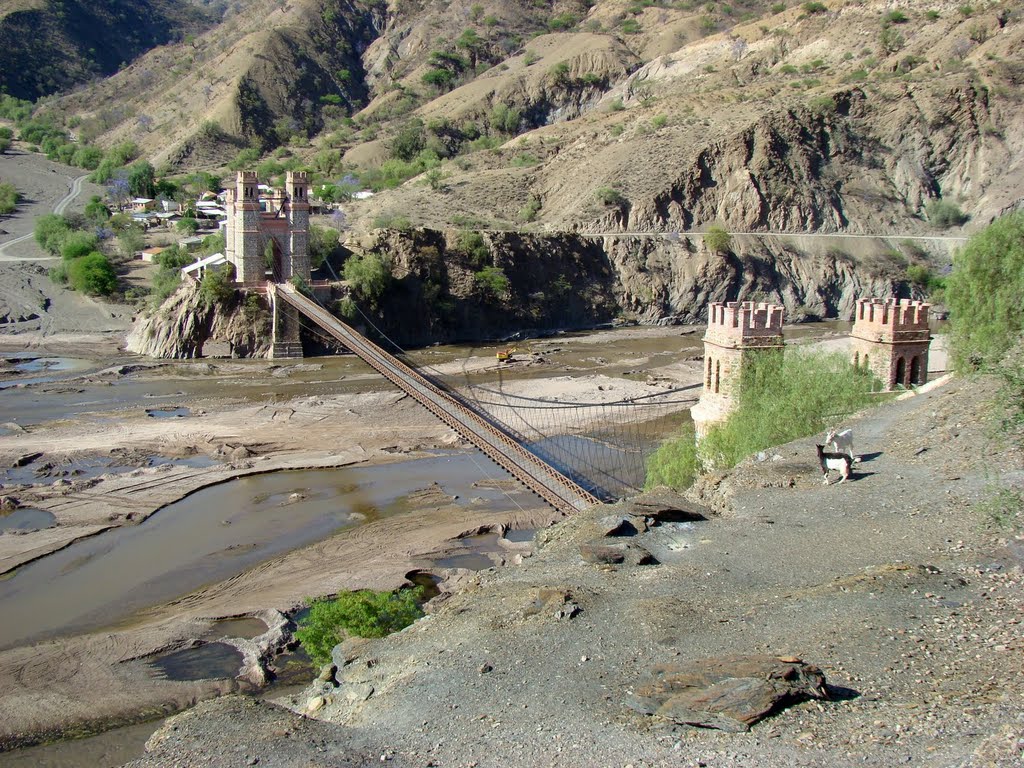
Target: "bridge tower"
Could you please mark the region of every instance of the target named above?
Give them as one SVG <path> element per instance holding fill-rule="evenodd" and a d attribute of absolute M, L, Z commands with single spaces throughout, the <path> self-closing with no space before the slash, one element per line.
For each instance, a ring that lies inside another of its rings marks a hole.
<path fill-rule="evenodd" d="M 262 216 L 258 193 L 258 183 L 256 172 L 241 171 L 237 174 L 234 188 L 227 190 L 226 204 L 228 215 L 225 231 L 225 255 L 235 269 L 235 280 L 245 286 L 250 287 L 262 284 L 265 280 L 265 268 L 261 247 L 262 239 Z"/>
<path fill-rule="evenodd" d="M 286 190 L 285 213 L 288 223 L 288 257 L 284 266 L 284 279 L 296 277 L 308 283 L 311 273 L 310 259 L 308 249 L 309 213 L 310 208 L 308 198 L 309 184 L 306 172 L 290 171 L 286 175 Z"/>
<path fill-rule="evenodd" d="M 723 421 L 737 405 L 742 367 L 755 356 L 784 350 L 783 329 L 784 307 L 768 303 L 747 302 L 711 302 L 708 311 L 708 327 L 704 339 L 704 384 L 699 402 L 691 410 L 698 441 L 705 436 L 711 425 Z"/>
<path fill-rule="evenodd" d="M 928 321 L 930 305 L 921 301 L 902 299 L 862 298 L 857 301 L 854 324 L 851 332 L 853 365 L 871 370 L 882 382 L 886 391 L 900 387 L 909 388 L 927 383 L 929 349 L 931 339 Z"/>

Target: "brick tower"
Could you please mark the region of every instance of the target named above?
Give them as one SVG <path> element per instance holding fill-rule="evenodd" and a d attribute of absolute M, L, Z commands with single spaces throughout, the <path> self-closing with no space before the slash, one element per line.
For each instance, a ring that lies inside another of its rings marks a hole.
<path fill-rule="evenodd" d="M 882 382 L 886 390 L 892 390 L 899 386 L 906 388 L 927 383 L 929 347 L 931 339 L 928 322 L 930 305 L 922 301 L 873 298 L 862 298 L 857 301 L 854 324 L 851 332 L 853 362 L 855 366 L 870 369 Z"/>
<path fill-rule="evenodd" d="M 309 207 L 308 195 L 309 183 L 304 172 L 288 172 L 286 176 L 286 188 L 283 194 L 278 190 L 261 200 L 258 189 L 257 174 L 244 171 L 237 174 L 235 186 L 226 191 L 226 205 L 228 217 L 225 227 L 225 256 L 235 266 L 236 281 L 246 287 L 261 285 L 266 281 L 267 265 L 264 254 L 273 253 L 272 274 L 274 280 L 283 281 L 297 277 L 309 282 L 311 270 L 308 249 Z"/>
<path fill-rule="evenodd" d="M 227 191 L 227 205 L 228 217 L 225 233 L 225 255 L 235 268 L 236 281 L 245 286 L 254 286 L 264 282 L 265 267 L 261 250 L 262 232 L 261 220 L 262 216 L 258 192 L 258 182 L 256 173 L 244 171 L 237 173 L 235 187 Z"/>
<path fill-rule="evenodd" d="M 289 256 L 285 269 L 284 279 L 298 277 L 308 282 L 311 274 L 310 261 L 308 251 L 309 205 L 308 198 L 309 184 L 306 172 L 288 171 L 286 177 L 286 190 L 285 213 L 288 223 L 288 238 L 287 249 Z"/>
<path fill-rule="evenodd" d="M 708 326 L 704 341 L 704 385 L 699 402 L 691 411 L 698 440 L 702 438 L 712 424 L 722 421 L 736 405 L 742 365 L 754 355 L 768 351 L 781 351 L 784 345 L 782 325 L 784 310 L 782 306 L 765 303 L 743 302 L 711 302 L 708 311 Z"/>

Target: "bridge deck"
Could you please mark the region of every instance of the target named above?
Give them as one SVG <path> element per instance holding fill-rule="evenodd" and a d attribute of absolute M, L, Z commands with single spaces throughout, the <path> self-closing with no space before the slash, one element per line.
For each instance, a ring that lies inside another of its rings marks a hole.
<path fill-rule="evenodd" d="M 269 292 L 273 300 L 281 299 L 312 321 L 402 390 L 414 398 L 444 423 L 453 429 L 557 510 L 567 513 L 600 503 L 599 499 L 530 452 L 491 419 L 473 409 L 364 337 L 288 284 L 271 285 Z"/>

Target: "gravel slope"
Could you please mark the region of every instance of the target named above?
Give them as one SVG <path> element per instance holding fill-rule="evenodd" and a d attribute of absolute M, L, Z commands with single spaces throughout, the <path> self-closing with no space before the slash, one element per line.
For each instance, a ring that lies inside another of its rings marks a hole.
<path fill-rule="evenodd" d="M 285 703 L 339 726 L 314 739 L 265 722 L 292 716 L 269 704 L 249 706 L 259 717 L 241 712 L 235 698 L 209 702 L 172 720 L 151 740 L 151 754 L 130 766 L 211 765 L 309 766 L 380 763 L 416 766 L 675 766 L 1018 765 L 1024 745 L 1024 685 L 1021 632 L 1023 542 L 972 508 L 998 478 L 1019 484 L 1023 478 L 1020 447 L 995 441 L 983 417 L 991 388 L 976 382 L 955 381 L 924 395 L 883 406 L 856 422 L 857 451 L 864 456 L 852 483 L 822 487 L 810 439 L 792 443 L 705 486 L 704 498 L 720 511 L 706 522 L 660 525 L 629 540 L 657 556 L 660 566 L 594 565 L 581 561 L 579 545 L 603 534 L 606 515 L 650 510 L 628 503 L 581 514 L 541 534 L 537 553 L 520 566 L 466 575 L 465 588 L 408 630 L 381 641 L 350 643 L 336 650 L 339 684 L 322 682 Z M 692 728 L 637 714 L 628 706 L 629 695 L 655 664 L 724 655 L 760 653 L 798 656 L 824 670 L 833 700 L 796 704 L 739 735 Z M 574 618 L 566 617 L 568 603 L 581 609 Z"/>

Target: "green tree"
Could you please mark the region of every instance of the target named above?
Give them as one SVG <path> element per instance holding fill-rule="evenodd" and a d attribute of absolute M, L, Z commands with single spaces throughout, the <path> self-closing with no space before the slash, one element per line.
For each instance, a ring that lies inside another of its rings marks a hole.
<path fill-rule="evenodd" d="M 70 287 L 74 290 L 91 295 L 109 295 L 117 289 L 117 279 L 115 271 L 106 256 L 98 252 L 94 252 L 70 262 L 67 266 L 67 276 Z"/>
<path fill-rule="evenodd" d="M 204 304 L 208 306 L 218 304 L 223 304 L 230 300 L 235 295 L 234 274 L 234 267 L 230 263 L 220 268 L 211 268 L 206 270 L 200 282 L 199 292 Z"/>
<path fill-rule="evenodd" d="M 333 648 L 348 636 L 379 638 L 400 630 L 410 625 L 424 614 L 421 607 L 422 588 L 393 592 L 377 592 L 366 590 L 344 593 L 333 600 L 319 600 L 312 603 L 308 617 L 300 621 L 296 635 L 305 650 L 318 665 L 330 663 Z"/>
<path fill-rule="evenodd" d="M 71 229 L 66 219 L 58 214 L 45 214 L 36 220 L 34 231 L 34 237 L 39 246 L 52 255 L 59 255 L 62 242 Z"/>
<path fill-rule="evenodd" d="M 61 243 L 60 250 L 60 254 L 65 261 L 72 261 L 87 256 L 97 250 L 98 246 L 98 239 L 96 235 L 92 233 L 83 231 L 70 231 L 64 237 Z"/>
<path fill-rule="evenodd" d="M 521 121 L 521 111 L 508 105 L 503 103 L 499 103 L 494 106 L 489 117 L 489 121 L 491 128 L 495 131 L 508 135 L 514 135 L 518 133 Z"/>
<path fill-rule="evenodd" d="M 486 298 L 497 301 L 501 299 L 509 290 L 510 282 L 502 269 L 494 266 L 486 266 L 474 273 L 474 285 Z"/>
<path fill-rule="evenodd" d="M 130 226 L 126 227 L 117 233 L 117 238 L 119 247 L 123 256 L 131 258 L 145 247 L 145 240 L 143 227 L 133 222 Z"/>
<path fill-rule="evenodd" d="M 414 118 L 405 122 L 391 141 L 390 149 L 393 157 L 408 162 L 412 162 L 424 148 L 426 140 L 423 121 L 418 118 Z"/>
<path fill-rule="evenodd" d="M 8 183 L 0 182 L 0 214 L 10 214 L 15 210 L 20 199 L 20 195 L 14 186 Z"/>
<path fill-rule="evenodd" d="M 340 241 L 340 232 L 334 228 L 315 225 L 310 225 L 308 248 L 312 269 L 318 269 L 327 259 L 340 257 L 343 251 Z"/>
<path fill-rule="evenodd" d="M 155 169 L 148 161 L 142 160 L 131 165 L 128 169 L 128 181 L 131 194 L 137 197 L 152 198 L 155 196 Z"/>
<path fill-rule="evenodd" d="M 176 225 L 177 231 L 190 237 L 194 235 L 198 230 L 199 227 L 198 222 L 195 218 L 189 217 L 185 217 L 178 221 Z"/>
<path fill-rule="evenodd" d="M 86 205 L 84 209 L 84 216 L 93 224 L 98 226 L 106 223 L 111 218 L 111 212 L 99 196 L 95 194 Z"/>
<path fill-rule="evenodd" d="M 1007 351 L 1019 340 L 1024 329 L 1024 212 L 1017 212 L 1000 218 L 972 237 L 954 257 L 953 271 L 946 282 L 945 298 L 950 311 L 951 341 L 954 363 L 958 370 L 993 369 Z"/>
<path fill-rule="evenodd" d="M 376 307 L 393 280 L 390 265 L 381 255 L 374 253 L 368 253 L 361 255 L 353 255 L 344 263 L 343 276 L 356 296 L 372 307 Z"/>
<path fill-rule="evenodd" d="M 727 231 L 722 227 L 718 225 L 714 225 L 708 228 L 705 234 L 704 241 L 706 247 L 712 252 L 720 255 L 729 252 L 732 244 L 731 237 Z"/>

